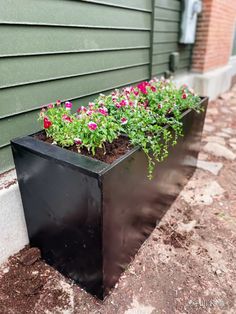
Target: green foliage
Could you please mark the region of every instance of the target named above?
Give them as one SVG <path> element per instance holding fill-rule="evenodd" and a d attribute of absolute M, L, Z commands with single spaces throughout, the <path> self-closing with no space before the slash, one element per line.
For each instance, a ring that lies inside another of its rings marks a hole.
<path fill-rule="evenodd" d="M 104 143 L 111 142 L 123 133 L 127 134 L 132 145 L 141 147 L 148 159 L 148 176 L 151 180 L 155 163 L 161 161 L 168 156 L 168 146 L 176 144 L 179 136 L 182 136 L 183 131 L 183 127 L 181 119 L 183 112 L 188 109 L 200 111 L 200 99 L 193 91 L 185 85 L 178 89 L 172 81 L 162 79 L 160 80 L 154 79 L 149 82 L 143 82 L 134 87 L 127 87 L 121 90 L 117 90 L 106 96 L 102 94 L 92 103 L 89 103 L 88 108 L 80 107 L 76 114 L 71 114 L 70 110 L 73 105 L 69 102 L 62 104 L 58 101 L 57 104 L 50 104 L 47 109 L 43 109 L 40 114 L 40 118 L 44 123 L 44 127 L 48 137 L 52 137 L 57 144 L 63 147 L 70 146 L 76 143 L 79 152 L 80 147 L 86 147 L 94 155 L 98 147 L 104 147 L 104 154 L 106 153 Z"/>

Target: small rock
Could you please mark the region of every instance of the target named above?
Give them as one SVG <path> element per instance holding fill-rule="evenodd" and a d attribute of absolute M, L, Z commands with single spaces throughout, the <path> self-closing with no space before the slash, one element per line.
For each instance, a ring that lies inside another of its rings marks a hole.
<path fill-rule="evenodd" d="M 207 160 L 208 159 L 208 155 L 204 153 L 200 152 L 198 156 L 198 159 L 201 160 Z"/>
<path fill-rule="evenodd" d="M 221 275 L 222 273 L 222 271 L 218 269 L 214 272 L 218 275 Z"/>
<path fill-rule="evenodd" d="M 207 114 L 213 115 L 217 115 L 218 113 L 218 109 L 216 108 L 208 108 L 207 110 Z"/>
<path fill-rule="evenodd" d="M 205 123 L 210 124 L 214 123 L 213 122 L 213 120 L 209 118 L 206 118 L 205 121 Z"/>
<path fill-rule="evenodd" d="M 216 136 L 219 136 L 224 138 L 228 138 L 232 137 L 228 134 L 222 132 L 218 132 L 217 131 Z"/>
<path fill-rule="evenodd" d="M 230 147 L 234 150 L 236 150 L 236 144 L 232 143 L 230 143 Z"/>
<path fill-rule="evenodd" d="M 198 168 L 208 171 L 215 175 L 218 175 L 220 170 L 222 169 L 223 165 L 222 163 L 218 162 L 211 162 L 200 160 L 198 160 L 197 165 Z"/>
<path fill-rule="evenodd" d="M 236 138 L 231 138 L 230 137 L 229 142 L 232 143 L 236 144 Z"/>
<path fill-rule="evenodd" d="M 178 229 L 179 232 L 186 232 L 188 233 L 192 231 L 195 227 L 197 223 L 197 221 L 195 220 L 194 220 L 190 221 L 190 222 L 186 224 L 182 223 L 179 224 Z"/>
<path fill-rule="evenodd" d="M 229 128 L 222 128 L 222 132 L 226 133 L 230 135 L 234 134 L 235 133 L 233 129 Z"/>
<path fill-rule="evenodd" d="M 213 142 L 218 143 L 224 145 L 225 145 L 225 139 L 221 137 L 213 136 L 207 136 L 204 140 L 208 142 Z"/>
<path fill-rule="evenodd" d="M 218 157 L 222 157 L 228 160 L 235 160 L 236 156 L 233 152 L 224 146 L 220 144 L 216 143 L 212 143 L 208 142 L 203 148 L 203 149 L 205 152 L 213 154 L 213 155 Z"/>
<path fill-rule="evenodd" d="M 29 249 L 23 253 L 22 254 L 19 258 L 19 260 L 23 265 L 28 266 L 32 265 L 33 264 L 41 258 L 41 254 L 39 249 L 37 248 L 31 248 Z"/>
<path fill-rule="evenodd" d="M 204 127 L 203 131 L 206 132 L 213 132 L 215 130 L 215 126 L 207 124 L 205 124 Z"/>
<path fill-rule="evenodd" d="M 187 185 L 183 191 L 182 190 L 181 195 L 188 204 L 193 205 L 209 205 L 213 203 L 215 197 L 220 198 L 224 193 L 225 192 L 223 188 L 215 181 L 210 181 L 203 183 L 200 179 L 199 181 L 191 180 Z"/>

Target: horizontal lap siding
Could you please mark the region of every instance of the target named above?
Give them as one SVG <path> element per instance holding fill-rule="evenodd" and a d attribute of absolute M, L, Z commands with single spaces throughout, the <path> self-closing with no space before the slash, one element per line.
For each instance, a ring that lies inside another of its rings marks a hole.
<path fill-rule="evenodd" d="M 76 105 L 85 104 L 99 93 L 150 78 L 149 77 L 151 13 L 152 9 L 152 0 L 102 0 L 92 1 L 56 0 L 0 0 L 0 133 L 0 172 L 13 166 L 9 142 L 11 138 L 28 134 L 40 129 L 37 120 L 38 110 L 41 106 L 57 99 L 68 100 L 72 99 Z"/>
<path fill-rule="evenodd" d="M 180 33 L 181 7 L 181 0 L 154 0 L 154 12 L 153 16 L 154 18 L 153 31 L 154 29 L 153 35 L 152 76 L 160 76 L 169 70 L 169 59 L 172 52 L 180 52 L 180 61 L 178 71 L 181 71 L 189 69 L 191 61 L 191 57 L 192 53 L 190 45 L 182 45 L 178 44 Z"/>

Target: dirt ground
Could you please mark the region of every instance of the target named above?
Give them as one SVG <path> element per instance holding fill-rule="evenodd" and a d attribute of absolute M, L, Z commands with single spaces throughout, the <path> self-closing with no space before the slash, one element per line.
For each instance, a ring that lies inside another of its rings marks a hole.
<path fill-rule="evenodd" d="M 191 180 L 165 216 L 160 224 L 145 243 L 110 295 L 102 302 L 97 300 L 69 281 L 42 261 L 38 251 L 26 249 L 11 258 L 0 270 L 0 314 L 50 313 L 101 314 L 151 314 L 164 313 L 169 314 L 236 313 L 236 161 L 236 85 L 231 91 L 223 95 L 216 101 L 211 103 L 208 108 L 200 157 L 199 167 Z"/>

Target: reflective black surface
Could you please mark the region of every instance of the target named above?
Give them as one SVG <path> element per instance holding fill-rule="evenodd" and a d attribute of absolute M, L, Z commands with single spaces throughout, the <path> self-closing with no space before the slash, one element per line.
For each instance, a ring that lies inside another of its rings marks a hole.
<path fill-rule="evenodd" d="M 99 298 L 103 299 L 118 280 L 121 273 L 132 259 L 139 248 L 161 219 L 195 170 L 205 115 L 205 111 L 200 114 L 189 110 L 183 118 L 184 124 L 184 137 L 180 139 L 177 145 L 171 148 L 169 156 L 164 162 L 158 164 L 152 181 L 147 180 L 147 160 L 141 151 L 134 149 L 111 165 L 85 157 L 55 146 L 41 142 L 31 137 L 16 139 L 12 141 L 12 147 L 31 245 L 41 248 L 43 258 L 62 273 L 75 281 L 86 290 Z M 208 100 L 206 99 L 202 103 L 206 108 Z"/>

